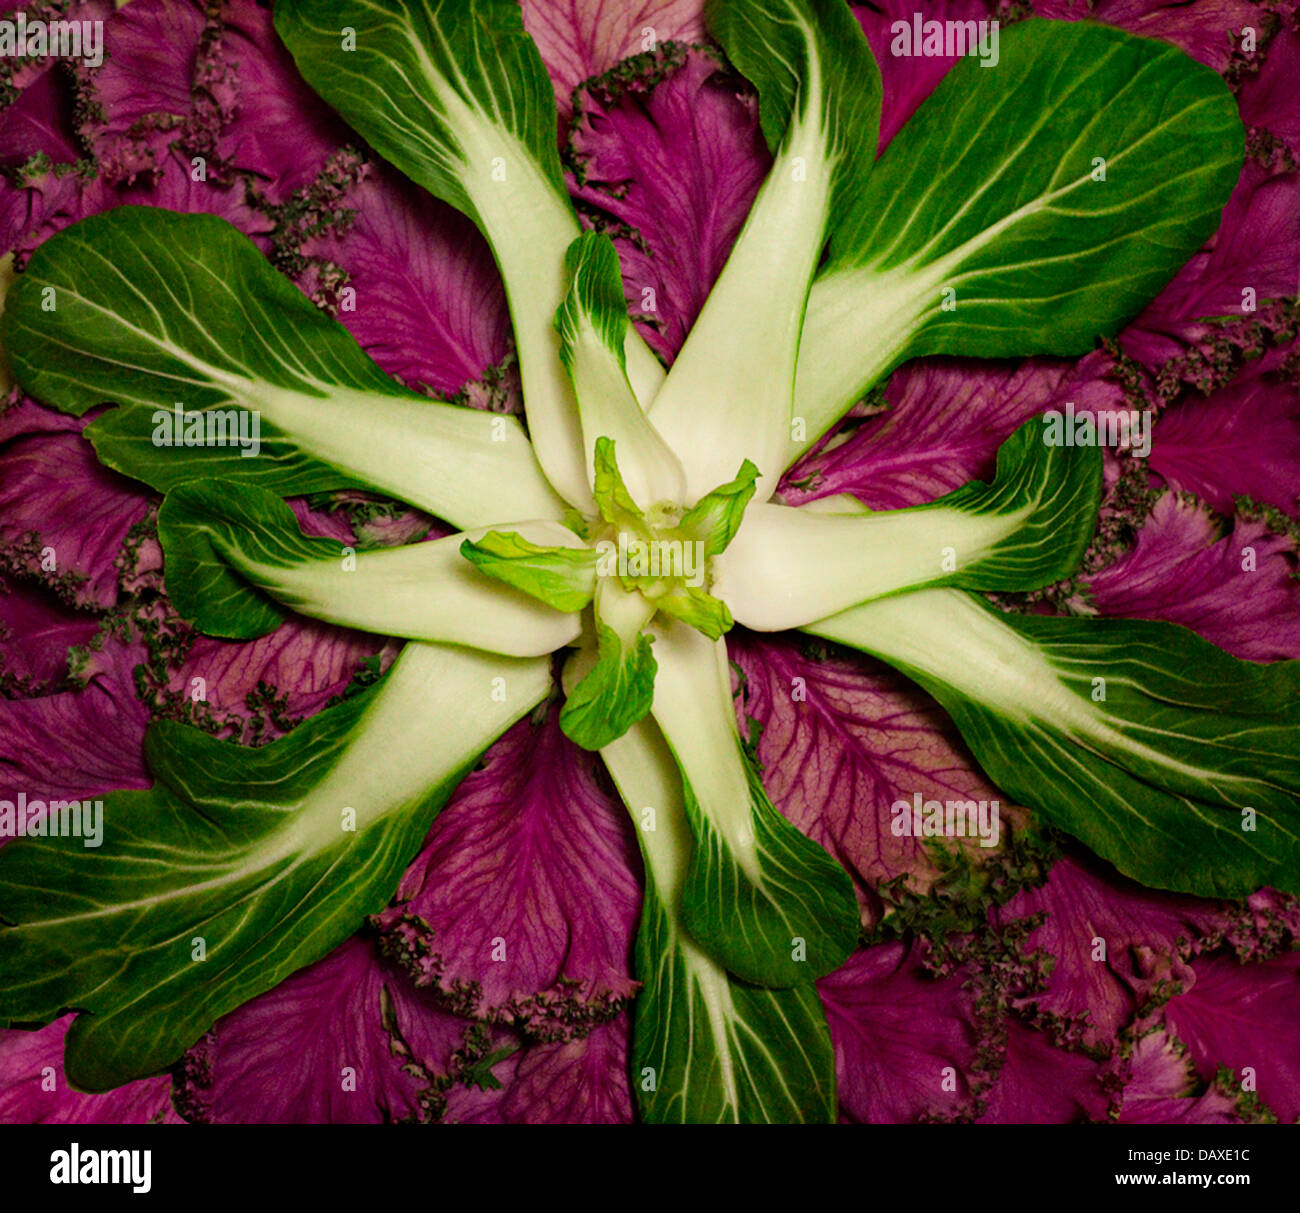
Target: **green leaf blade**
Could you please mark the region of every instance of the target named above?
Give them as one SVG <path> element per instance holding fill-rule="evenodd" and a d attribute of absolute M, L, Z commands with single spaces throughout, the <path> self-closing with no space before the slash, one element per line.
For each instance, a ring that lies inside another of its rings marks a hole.
<path fill-rule="evenodd" d="M 566 291 L 565 253 L 581 230 L 563 183 L 557 148 L 557 120 L 552 87 L 537 48 L 524 29 L 519 4 L 509 0 L 277 0 L 275 25 L 307 82 L 386 158 L 414 181 L 472 218 L 490 244 L 506 285 L 532 440 L 550 483 L 571 504 L 588 511 L 590 492 L 581 455 L 581 435 L 571 389 L 557 355 L 560 342 L 551 321 Z M 663 380 L 664 371 L 639 336 L 629 330 L 626 340 L 627 370 L 637 395 L 648 401 Z M 355 50 L 344 49 L 342 31 L 355 30 Z"/>
<path fill-rule="evenodd" d="M 689 869 L 694 846 L 673 754 L 652 720 L 644 720 L 602 751 L 602 757 L 633 819 L 647 871 L 645 900 L 635 948 L 635 972 L 643 987 L 635 1007 L 631 1065 L 634 1091 L 643 1121 L 650 1123 L 834 1123 L 836 1116 L 835 1060 L 825 1013 L 812 984 L 776 990 L 753 986 L 736 979 L 687 936 L 681 921 L 681 891 Z"/>
<path fill-rule="evenodd" d="M 653 601 L 659 611 L 679 620 L 698 631 L 710 640 L 718 640 L 734 626 L 734 620 L 727 605 L 719 599 L 697 587 L 673 588 Z"/>
<path fill-rule="evenodd" d="M 632 495 L 620 471 L 616 456 L 615 442 L 607 436 L 601 436 L 595 440 L 593 455 L 593 496 L 603 519 L 611 525 L 637 533 L 649 534 L 644 512 Z"/>
<path fill-rule="evenodd" d="M 314 717 L 287 736 L 257 750 L 238 746 L 171 722 L 159 723 L 146 736 L 146 754 L 157 782 L 152 790 L 110 795 L 104 809 L 103 850 L 86 849 L 76 837 L 20 838 L 0 854 L 0 1019 L 49 1021 L 70 1007 L 83 1012 L 68 1035 L 66 1065 L 69 1079 L 85 1091 L 104 1091 L 169 1066 L 217 1018 L 324 955 L 358 929 L 366 914 L 382 910 L 437 811 L 486 746 L 547 694 L 550 685 L 549 662 L 491 659 L 459 650 L 409 644 L 379 686 Z M 505 678 L 505 699 L 492 696 L 492 678 Z"/>
<path fill-rule="evenodd" d="M 598 622 L 598 649 L 595 663 L 569 694 L 560 715 L 561 728 L 572 741 L 588 750 L 598 750 L 622 736 L 651 711 L 657 665 L 652 649 L 651 638 L 639 632 L 625 642 L 612 627 Z"/>
<path fill-rule="evenodd" d="M 800 354 L 795 413 L 807 422 L 804 439 L 791 445 L 792 457 L 815 441 L 844 410 L 906 358 L 938 354 L 983 356 L 1082 355 L 1137 314 L 1214 231 L 1243 164 L 1244 134 L 1235 101 L 1221 78 L 1174 47 L 1100 24 L 1030 19 L 1001 30 L 998 67 L 984 71 L 976 57 L 961 58 L 885 150 L 864 190 L 853 222 L 835 233 L 829 261 L 811 291 Z M 843 357 L 857 348 L 864 358 Z"/>
<path fill-rule="evenodd" d="M 1042 418 L 1023 423 L 999 449 L 995 480 L 990 484 L 976 481 L 925 505 L 897 511 L 835 511 L 767 505 L 751 506 L 733 544 L 714 561 L 714 590 L 742 625 L 766 632 L 804 626 L 858 604 L 928 586 L 950 585 L 983 590 L 1033 590 L 1059 581 L 1074 572 L 1093 534 L 1101 493 L 1102 459 L 1100 447 L 1051 445 Z"/>
<path fill-rule="evenodd" d="M 735 478 L 701 498 L 682 518 L 679 529 L 691 536 L 704 541 L 707 555 L 718 555 L 728 547 L 739 528 L 747 505 L 754 494 L 759 471 L 751 461 L 745 460 Z"/>
<path fill-rule="evenodd" d="M 461 556 L 484 574 L 511 586 L 562 612 L 579 612 L 591 602 L 595 591 L 597 556 L 594 550 L 579 546 L 548 546 L 532 542 L 517 533 L 491 531 L 476 540 L 465 539 L 459 549 Z"/>
<path fill-rule="evenodd" d="M 673 925 L 650 878 L 636 946 L 636 971 L 645 988 L 636 1005 L 633 1028 L 632 1070 L 642 1119 L 651 1124 L 749 1123 L 835 1123 L 834 1059 L 825 1013 L 813 984 L 765 989 L 736 980 Z M 646 1090 L 647 1075 L 654 1075 L 655 1088 Z"/>
<path fill-rule="evenodd" d="M 215 476 L 261 485 L 285 495 L 344 488 L 376 489 L 465 527 L 529 518 L 560 518 L 565 507 L 546 482 L 518 421 L 430 400 L 403 389 L 380 371 L 343 327 L 321 311 L 271 265 L 251 241 L 216 216 L 126 205 L 83 220 L 41 244 L 8 299 L 2 323 L 16 376 L 30 394 L 76 416 L 108 401 L 119 405 L 87 429 L 102 462 L 163 492 L 189 480 Z M 202 434 L 188 432 L 197 417 Z"/>
<path fill-rule="evenodd" d="M 1242 897 L 1267 884 L 1287 892 L 1300 891 L 1300 755 L 1293 744 L 1300 721 L 1300 662 L 1254 663 L 1233 658 L 1181 626 L 1141 620 L 1060 618 L 1003 614 L 974 596 L 951 590 L 928 590 L 855 608 L 806 629 L 881 657 L 925 687 L 948 711 L 985 771 L 1007 794 L 1037 810 L 1132 878 L 1148 886 L 1208 897 Z"/>
<path fill-rule="evenodd" d="M 680 917 L 685 930 L 709 956 L 741 980 L 768 987 L 789 987 L 811 982 L 840 966 L 854 950 L 860 931 L 860 912 L 850 876 L 820 845 L 804 835 L 775 809 L 744 754 L 736 727 L 725 646 L 677 623 L 660 635 L 653 716 L 671 748 L 681 774 L 685 810 L 696 844 L 682 887 Z"/>
<path fill-rule="evenodd" d="M 625 349 L 629 325 L 617 250 L 606 233 L 586 232 L 571 244 L 566 259 L 572 281 L 556 317 L 555 325 L 560 337 L 560 357 L 569 376 L 578 405 L 586 461 L 593 486 L 596 478 L 596 446 L 603 439 L 618 447 L 631 496 L 649 506 L 666 501 L 679 502 L 686 491 L 682 464 L 645 414 L 627 378 Z"/>
<path fill-rule="evenodd" d="M 682 924 L 702 949 L 742 980 L 766 987 L 793 987 L 838 969 L 856 947 L 860 931 L 857 903 L 849 876 L 820 845 L 803 835 L 775 809 L 756 775 L 750 770 L 750 827 L 738 836 L 721 827 L 716 807 L 702 803 L 684 774 L 686 811 L 696 840 L 696 852 L 682 895 Z M 747 758 L 737 749 L 738 758 L 748 766 Z"/>
<path fill-rule="evenodd" d="M 497 140 L 505 153 L 530 166 L 541 184 L 567 206 L 555 137 L 557 120 L 552 87 L 534 42 L 524 29 L 520 6 L 512 0 L 393 0 L 381 5 L 365 0 L 276 0 L 275 29 L 290 50 L 305 78 L 384 158 L 437 197 L 477 220 L 476 194 L 491 184 L 491 159 L 473 164 L 477 141 Z M 346 29 L 354 31 L 354 49 L 344 49 Z"/>
<path fill-rule="evenodd" d="M 571 642 L 578 635 L 578 621 L 514 590 L 496 589 L 463 561 L 460 536 L 359 553 L 337 540 L 304 535 L 290 509 L 275 493 L 237 482 L 207 480 L 187 483 L 169 493 L 159 513 L 159 535 L 164 551 L 164 578 L 178 612 L 207 634 L 232 639 L 252 639 L 271 632 L 293 611 L 324 622 L 381 635 L 468 646 L 513 657 L 540 657 Z M 560 523 L 534 522 L 526 528 L 537 539 L 573 539 Z"/>

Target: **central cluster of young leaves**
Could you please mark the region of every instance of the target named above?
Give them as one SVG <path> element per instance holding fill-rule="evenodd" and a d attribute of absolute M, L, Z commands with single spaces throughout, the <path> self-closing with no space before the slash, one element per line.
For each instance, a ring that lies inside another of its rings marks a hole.
<path fill-rule="evenodd" d="M 1072 574 L 1093 532 L 1102 476 L 1098 449 L 1049 445 L 1033 420 L 1002 444 L 993 483 L 974 482 L 917 509 L 872 514 L 850 498 L 791 508 L 772 499 L 781 473 L 892 367 L 917 354 L 1081 354 L 1139 310 L 1212 232 L 1242 162 L 1242 128 L 1223 82 L 1173 48 L 1094 25 L 1026 21 L 1006 31 L 996 72 L 958 63 L 876 163 L 880 78 L 866 41 L 843 0 L 714 0 L 707 19 L 733 65 L 755 84 L 773 165 L 722 273 L 669 373 L 630 327 L 615 245 L 580 228 L 559 171 L 552 87 L 512 0 L 279 0 L 275 24 L 307 80 L 382 155 L 431 193 L 472 217 L 490 242 L 508 294 L 529 424 L 417 396 L 387 377 L 237 231 L 217 218 L 126 207 L 81 222 L 39 248 L 8 302 L 3 337 L 25 391 L 73 414 L 113 403 L 86 431 L 103 462 L 167 494 L 158 517 L 168 591 L 178 610 L 206 634 L 245 640 L 274 630 L 290 611 L 408 642 L 382 681 L 261 749 L 245 749 L 171 722 L 154 725 L 145 743 L 155 786 L 110 797 L 102 852 L 30 837 L 0 851 L 0 1020 L 40 1022 L 77 1007 L 66 1060 L 73 1082 L 101 1090 L 169 1065 L 218 1017 L 325 954 L 386 903 L 435 814 L 493 739 L 552 694 L 552 652 L 564 652 L 562 727 L 601 756 L 633 817 L 646 868 L 631 1079 L 647 1120 L 834 1120 L 836 1079 L 827 1023 L 812 982 L 843 963 L 860 937 L 859 901 L 847 872 L 775 810 L 737 726 L 724 633 L 732 626 L 807 630 L 882 656 L 940 699 L 993 779 L 1139 880 L 1198 893 L 1243 894 L 1264 883 L 1300 891 L 1295 798 L 1300 766 L 1285 737 L 1300 708 L 1300 678 L 1292 665 L 1250 666 L 1169 625 L 1000 615 L 977 592 L 1037 589 Z M 461 530 L 439 540 L 364 552 L 302 533 L 286 497 L 359 487 L 410 502 Z M 221 446 L 156 447 L 155 413 L 250 412 L 260 421 L 260 456 Z"/>
<path fill-rule="evenodd" d="M 617 253 L 607 236 L 587 232 L 571 244 L 566 259 L 571 286 L 555 318 L 560 358 L 571 381 L 579 417 L 594 515 L 572 511 L 565 520 L 579 546 L 535 544 L 516 532 L 493 531 L 462 543 L 461 553 L 481 571 L 565 613 L 593 609 L 571 665 L 583 674 L 573 681 L 559 720 L 568 737 L 588 749 L 599 750 L 620 737 L 651 711 L 657 667 L 647 626 L 659 611 L 717 640 L 734 624 L 726 605 L 707 591 L 712 579 L 711 558 L 725 550 L 737 531 L 759 474 L 747 459 L 736 477 L 688 507 L 685 468 L 642 409 L 627 377 L 625 350 L 629 328 Z"/>

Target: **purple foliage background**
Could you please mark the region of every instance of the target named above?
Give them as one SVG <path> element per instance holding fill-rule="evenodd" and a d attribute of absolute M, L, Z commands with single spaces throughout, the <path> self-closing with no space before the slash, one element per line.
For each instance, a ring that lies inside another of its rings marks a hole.
<path fill-rule="evenodd" d="M 1300 1117 L 1300 905 L 1267 890 L 1236 904 L 1143 891 L 1014 808 L 1002 847 L 946 859 L 889 832 L 888 806 L 902 795 L 996 797 L 936 703 L 886 667 L 780 636 L 735 633 L 739 715 L 762 724 L 758 752 L 775 805 L 852 873 L 873 943 L 819 984 L 835 1044 L 845 1120 L 1217 1122 Z M 439 816 L 389 910 L 330 956 L 219 1021 L 174 1072 L 92 1097 L 69 1089 L 60 1072 L 67 1017 L 37 1032 L 0 1031 L 0 1121 L 630 1121 L 626 1060 L 640 873 L 633 833 L 598 761 L 561 735 L 554 708 L 545 723 L 515 725 Z M 1300 658 L 1300 591 L 1296 579 L 1300 477 L 1300 354 L 1296 339 L 1300 222 L 1300 20 L 1292 0 L 1039 0 L 996 9 L 996 16 L 1090 17 L 1175 43 L 1230 81 L 1249 132 L 1247 163 L 1217 235 L 1120 336 L 1079 361 L 912 362 L 783 482 L 787 502 L 850 491 L 876 509 L 917 504 L 991 471 L 996 447 L 1026 418 L 1067 398 L 1088 409 L 1149 408 L 1158 415 L 1149 463 L 1109 454 L 1103 520 L 1079 581 L 1014 603 L 1021 610 L 1083 610 L 1177 621 L 1244 659 Z M 427 393 L 501 411 L 522 410 L 504 295 L 487 248 L 470 223 L 384 166 L 308 91 L 254 0 L 38 4 L 0 6 L 105 19 L 104 65 L 0 60 L 0 247 L 21 265 L 39 242 L 84 216 L 127 202 L 218 214 L 238 227 L 394 376 Z M 278 736 L 393 659 L 398 644 L 298 619 L 252 644 L 208 640 L 181 623 L 162 590 L 153 494 L 97 464 L 79 421 L 11 392 L 0 409 L 0 792 L 75 798 L 150 784 L 140 745 L 150 719 L 179 717 L 252 745 Z M 658 308 L 639 328 L 661 357 L 673 358 L 723 263 L 768 165 L 753 94 L 705 44 L 699 0 L 524 0 L 525 18 L 555 83 L 566 169 L 584 219 L 615 236 L 634 315 L 652 287 Z M 984 0 L 885 0 L 856 8 L 884 74 L 883 147 L 951 64 L 889 57 L 889 22 L 918 8 L 938 18 L 990 16 Z M 434 520 L 358 493 L 294 503 L 306 528 L 362 544 L 393 544 L 443 532 Z M 495 936 L 509 940 L 507 963 L 488 960 Z M 1258 311 L 1241 314 L 1245 286 L 1257 291 Z M 1258 48 L 1241 49 L 1242 27 L 1259 30 Z M 58 572 L 41 570 L 44 547 L 56 550 Z M 640 53 L 647 27 L 659 49 Z"/>

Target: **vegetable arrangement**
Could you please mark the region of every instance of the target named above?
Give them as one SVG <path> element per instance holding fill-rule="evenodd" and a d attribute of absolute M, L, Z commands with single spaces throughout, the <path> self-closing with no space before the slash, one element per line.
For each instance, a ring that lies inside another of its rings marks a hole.
<path fill-rule="evenodd" d="M 597 755 L 627 809 L 644 868 L 627 1077 L 646 1122 L 834 1121 L 845 1098 L 820 981 L 850 965 L 876 910 L 859 874 L 782 812 L 757 738 L 738 727 L 729 637 L 791 631 L 878 658 L 934 696 L 999 792 L 1145 888 L 1214 899 L 1300 893 L 1300 664 L 1236 657 L 1178 623 L 1008 610 L 1076 584 L 1090 557 L 1116 460 L 1096 445 L 1051 443 L 1038 409 L 1005 431 L 991 474 L 882 509 L 831 483 L 845 416 L 912 358 L 1083 357 L 1138 315 L 1213 236 L 1242 170 L 1246 133 L 1224 79 L 1173 45 L 1102 24 L 1029 18 L 1004 27 L 996 70 L 958 60 L 877 156 L 883 89 L 876 58 L 854 12 L 839 0 L 712 0 L 704 22 L 732 68 L 752 84 L 770 164 L 708 295 L 667 370 L 629 314 L 627 267 L 609 227 L 584 230 L 560 165 L 552 81 L 514 0 L 278 0 L 274 27 L 305 82 L 388 164 L 478 228 L 505 286 L 524 416 L 433 398 L 380 369 L 349 331 L 296 286 L 226 217 L 126 204 L 87 217 L 40 243 L 7 293 L 0 332 L 17 384 L 37 402 L 77 418 L 111 401 L 83 430 L 101 464 L 163 495 L 156 522 L 167 600 L 196 633 L 230 642 L 270 639 L 302 618 L 402 642 L 390 666 L 264 745 L 219 738 L 198 722 L 157 719 L 143 735 L 148 786 L 107 795 L 102 849 L 63 836 L 14 839 L 0 853 L 0 1019 L 44 1024 L 75 1008 L 63 1058 L 70 1083 L 104 1093 L 173 1067 L 217 1023 L 345 946 L 368 919 L 400 933 L 418 928 L 389 906 L 436 818 L 503 736 L 554 718 L 568 742 Z M 313 530 L 291 499 L 401 502 L 455 528 L 441 537 L 370 545 Z M 379 998 L 390 1051 L 445 1101 L 447 1088 L 412 1060 L 387 986 Z M 205 442 L 159 442 L 172 417 L 197 420 Z M 259 445 L 213 444 L 204 417 Z M 476 1080 L 489 1091 L 494 1054 L 478 1041 Z M 799 475 L 822 459 L 823 493 Z M 530 946 L 502 932 L 492 951 Z"/>

